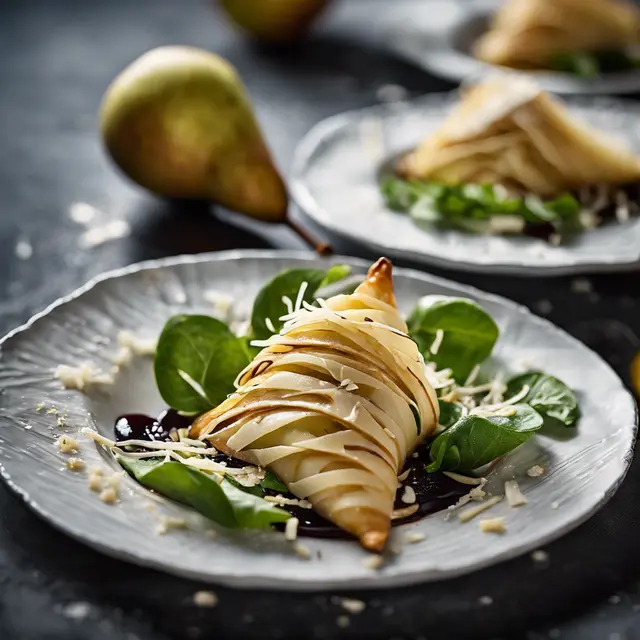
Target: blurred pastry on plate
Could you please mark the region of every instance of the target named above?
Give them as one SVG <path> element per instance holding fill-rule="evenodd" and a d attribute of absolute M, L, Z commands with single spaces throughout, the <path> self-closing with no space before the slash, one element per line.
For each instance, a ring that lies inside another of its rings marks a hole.
<path fill-rule="evenodd" d="M 617 217 L 622 221 L 637 209 L 637 186 L 640 181 L 640 159 L 621 142 L 581 120 L 562 102 L 543 91 L 533 82 L 519 76 L 499 75 L 463 91 L 460 101 L 437 130 L 396 164 L 396 176 L 383 185 L 383 192 L 392 208 L 408 211 L 416 221 L 435 222 L 476 232 L 521 233 L 543 237 L 596 226 L 606 217 Z"/>
<path fill-rule="evenodd" d="M 508 0 L 495 14 L 489 29 L 475 44 L 474 54 L 478 59 L 491 64 L 522 69 L 553 69 L 587 77 L 609 72 L 626 70 L 637 67 L 639 60 L 637 47 L 640 43 L 640 8 L 625 0 Z"/>

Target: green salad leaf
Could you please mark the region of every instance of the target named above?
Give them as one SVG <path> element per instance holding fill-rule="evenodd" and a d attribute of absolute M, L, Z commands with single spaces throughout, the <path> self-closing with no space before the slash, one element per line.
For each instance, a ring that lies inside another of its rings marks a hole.
<path fill-rule="evenodd" d="M 270 471 L 267 471 L 264 479 L 260 482 L 260 486 L 264 489 L 272 490 L 277 491 L 283 493 L 289 493 L 287 486 L 283 483 L 280 480 L 275 474 Z"/>
<path fill-rule="evenodd" d="M 475 302 L 469 299 L 432 295 L 421 298 L 408 320 L 409 333 L 417 343 L 426 360 L 434 362 L 439 369 L 451 368 L 457 382 L 463 382 L 475 366 L 481 363 L 489 357 L 499 335 L 499 328 L 489 314 Z M 437 345 L 439 330 L 443 332 L 441 343 Z"/>
<path fill-rule="evenodd" d="M 505 232 L 509 230 L 516 232 L 522 231 L 523 224 L 553 224 L 559 229 L 568 231 L 579 227 L 580 203 L 572 194 L 565 193 L 552 200 L 544 201 L 535 196 L 513 197 L 506 195 L 503 189 L 490 184 L 472 184 L 450 185 L 430 181 L 406 180 L 396 177 L 388 177 L 381 185 L 381 192 L 388 207 L 396 211 L 409 213 L 415 222 L 452 227 L 479 233 L 489 230 L 491 218 L 502 217 L 508 224 L 502 224 Z"/>
<path fill-rule="evenodd" d="M 449 471 L 470 472 L 491 462 L 495 459 L 509 452 L 530 438 L 543 424 L 543 418 L 527 404 L 518 404 L 511 407 L 514 411 L 513 415 L 482 415 L 470 414 L 463 417 L 436 438 L 431 445 L 430 454 L 432 463 L 426 467 L 428 472 Z"/>
<path fill-rule="evenodd" d="M 303 300 L 310 303 L 314 301 L 318 289 L 343 279 L 350 273 L 350 267 L 346 265 L 334 265 L 328 270 L 297 268 L 287 270 L 278 274 L 261 289 L 255 300 L 251 316 L 251 338 L 260 340 L 269 338 L 273 333 L 270 323 L 277 332 L 282 328 L 283 323 L 279 318 L 287 313 L 287 308 L 282 297 L 288 297 L 294 305 L 303 282 L 308 282 L 307 287 L 304 293 Z"/>
<path fill-rule="evenodd" d="M 516 376 L 508 381 L 505 399 L 509 399 L 517 394 L 527 385 L 531 389 L 521 401 L 528 404 L 544 417 L 556 420 L 568 427 L 574 427 L 580 415 L 578 401 L 572 390 L 560 380 L 548 374 L 537 371 L 533 371 Z"/>
<path fill-rule="evenodd" d="M 439 423 L 442 427 L 448 428 L 454 425 L 463 415 L 463 408 L 459 403 L 443 401 L 442 399 L 439 399 L 440 414 Z"/>
<path fill-rule="evenodd" d="M 208 518 L 228 528 L 265 528 L 275 523 L 283 522 L 290 518 L 290 514 L 257 496 L 238 488 L 224 478 L 220 484 L 210 475 L 199 470 L 176 461 L 141 459 L 134 459 L 118 456 L 118 461 L 131 476 L 145 486 L 169 498 L 193 508 Z"/>
<path fill-rule="evenodd" d="M 154 370 L 158 390 L 167 404 L 176 410 L 191 414 L 203 413 L 222 402 L 234 389 L 233 383 L 237 375 L 250 361 L 246 340 L 239 338 L 232 333 L 226 324 L 212 317 L 196 315 L 176 315 L 168 321 L 160 336 L 154 362 Z"/>
<path fill-rule="evenodd" d="M 640 61 L 637 57 L 622 50 L 611 50 L 596 52 L 561 52 L 551 57 L 549 65 L 552 69 L 569 73 L 585 79 L 592 79 L 604 73 L 621 72 L 636 69 L 640 66 Z"/>

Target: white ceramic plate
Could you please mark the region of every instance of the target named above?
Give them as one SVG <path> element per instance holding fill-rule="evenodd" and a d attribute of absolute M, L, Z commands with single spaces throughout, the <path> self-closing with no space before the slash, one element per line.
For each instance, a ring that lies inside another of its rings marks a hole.
<path fill-rule="evenodd" d="M 487 30 L 492 15 L 500 3 L 492 0 L 473 2 L 457 0 L 444 2 L 434 0 L 429 2 L 409 3 L 401 15 L 395 17 L 388 30 L 387 44 L 395 51 L 434 74 L 454 82 L 478 79 L 506 68 L 488 64 L 474 58 L 471 53 L 473 45 L 479 36 Z M 589 94 L 598 95 L 632 93 L 640 91 L 640 69 L 603 75 L 592 79 L 583 79 L 567 73 L 543 71 L 521 71 L 517 72 L 533 78 L 547 91 L 564 94 Z"/>
<path fill-rule="evenodd" d="M 397 541 L 408 531 L 422 531 L 426 540 L 408 546 L 377 573 L 363 566 L 366 555 L 354 541 L 304 539 L 312 553 L 311 561 L 299 558 L 277 533 L 235 532 L 217 528 L 186 508 L 157 497 L 154 510 L 147 510 L 149 493 L 126 476 L 121 483 L 121 502 L 114 506 L 103 503 L 88 488 L 87 473 L 74 473 L 63 468 L 64 457 L 54 445 L 56 416 L 35 409 L 40 402 L 69 412 L 66 421 L 71 435 L 87 424 L 109 436 L 118 413 L 137 411 L 155 413 L 164 406 L 154 387 L 151 361 L 139 358 L 117 376 L 115 386 L 87 394 L 62 389 L 51 373 L 59 363 L 77 364 L 88 360 L 106 369 L 116 349 L 116 336 L 121 329 L 130 329 L 142 336 L 156 335 L 170 315 L 187 311 L 207 312 L 210 308 L 202 293 L 212 289 L 232 294 L 238 301 L 237 312 L 248 313 L 254 295 L 266 280 L 286 267 L 328 264 L 307 254 L 245 251 L 175 258 L 140 264 L 101 277 L 51 307 L 3 339 L 0 366 L 1 408 L 0 419 L 0 469 L 5 480 L 43 518 L 74 537 L 110 555 L 184 576 L 236 586 L 306 590 L 333 587 L 383 587 L 451 577 L 526 552 L 572 529 L 607 501 L 623 478 L 631 458 L 636 426 L 635 403 L 613 371 L 593 352 L 546 321 L 509 301 L 414 271 L 396 270 L 397 298 L 406 313 L 420 295 L 434 293 L 470 296 L 483 304 L 503 328 L 496 357 L 514 363 L 521 358 L 562 378 L 577 391 L 584 414 L 577 437 L 560 441 L 541 436 L 522 447 L 494 473 L 494 488 L 501 490 L 502 477 L 516 475 L 530 503 L 516 511 L 499 504 L 490 514 L 508 518 L 508 533 L 502 536 L 482 534 L 476 522 L 464 525 L 439 513 L 394 530 Z M 82 434 L 80 454 L 89 467 L 114 465 Z M 192 529 L 155 534 L 161 513 L 187 518 Z M 534 464 L 541 464 L 548 470 L 542 478 L 529 478 L 524 471 Z M 360 260 L 334 258 L 364 272 L 367 265 Z M 201 531 L 216 528 L 218 537 L 211 539 Z"/>
<path fill-rule="evenodd" d="M 544 240 L 520 236 L 500 237 L 418 227 L 408 215 L 391 211 L 385 205 L 379 189 L 381 171 L 390 161 L 413 148 L 438 127 L 458 100 L 457 92 L 427 95 L 408 102 L 375 106 L 330 117 L 316 125 L 299 144 L 294 159 L 291 182 L 292 193 L 303 212 L 331 232 L 367 246 L 370 250 L 387 255 L 460 270 L 491 272 L 527 276 L 543 276 L 588 272 L 636 269 L 640 264 L 640 218 L 636 217 L 623 224 L 613 223 L 581 233 L 561 246 L 553 246 Z M 604 98 L 572 99 L 567 102 L 571 111 L 594 126 L 620 139 L 640 153 L 640 137 L 637 122 L 640 112 L 640 106 L 630 102 Z"/>

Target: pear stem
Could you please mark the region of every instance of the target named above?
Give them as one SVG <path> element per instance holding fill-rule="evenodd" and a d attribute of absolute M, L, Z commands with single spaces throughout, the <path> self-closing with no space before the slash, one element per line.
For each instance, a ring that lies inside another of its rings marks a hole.
<path fill-rule="evenodd" d="M 330 244 L 316 238 L 306 229 L 300 225 L 295 221 L 288 218 L 285 223 L 290 228 L 307 244 L 313 248 L 318 254 L 323 256 L 330 255 L 333 251 Z"/>

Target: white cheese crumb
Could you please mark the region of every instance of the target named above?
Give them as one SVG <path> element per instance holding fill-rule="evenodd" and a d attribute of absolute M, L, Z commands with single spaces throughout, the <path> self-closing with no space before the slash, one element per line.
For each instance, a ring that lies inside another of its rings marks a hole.
<path fill-rule="evenodd" d="M 532 560 L 537 563 L 544 563 L 548 562 L 549 558 L 548 553 L 543 550 L 534 550 L 531 555 Z"/>
<path fill-rule="evenodd" d="M 493 602 L 493 598 L 491 596 L 485 595 L 480 597 L 478 601 L 481 605 L 485 606 L 489 606 L 494 603 Z"/>
<path fill-rule="evenodd" d="M 97 208 L 87 203 L 82 202 L 72 203 L 69 209 L 69 216 L 75 223 L 86 225 L 94 219 L 96 215 L 101 213 Z"/>
<path fill-rule="evenodd" d="M 401 474 L 397 478 L 399 482 L 403 482 L 407 479 L 410 474 L 411 470 L 411 468 L 409 468 Z"/>
<path fill-rule="evenodd" d="M 296 554 L 300 557 L 307 560 L 311 558 L 311 553 L 310 549 L 306 546 L 302 544 L 297 542 L 293 547 Z"/>
<path fill-rule="evenodd" d="M 77 440 L 67 435 L 62 435 L 57 438 L 56 443 L 57 446 L 62 453 L 76 453 L 80 450 L 79 444 Z"/>
<path fill-rule="evenodd" d="M 444 474 L 450 478 L 462 484 L 473 485 L 482 485 L 486 484 L 486 479 L 482 477 L 477 478 L 463 475 L 458 473 L 445 471 Z"/>
<path fill-rule="evenodd" d="M 22 239 L 17 242 L 15 249 L 15 255 L 21 260 L 28 260 L 32 257 L 33 253 L 33 248 L 30 242 L 26 239 Z"/>
<path fill-rule="evenodd" d="M 133 353 L 130 348 L 126 347 L 121 347 L 113 358 L 113 362 L 116 367 L 121 367 L 129 365 L 131 362 L 133 357 Z"/>
<path fill-rule="evenodd" d="M 542 466 L 538 465 L 535 465 L 530 468 L 526 472 L 529 477 L 539 477 L 543 475 L 545 470 Z"/>
<path fill-rule="evenodd" d="M 527 504 L 527 500 L 522 493 L 516 480 L 509 480 L 504 483 L 505 497 L 510 507 L 515 508 Z"/>
<path fill-rule="evenodd" d="M 572 280 L 571 285 L 571 290 L 575 293 L 589 293 L 593 291 L 593 286 L 590 280 L 584 277 L 579 277 Z"/>
<path fill-rule="evenodd" d="M 366 607 L 366 603 L 363 601 L 357 599 L 345 598 L 340 599 L 340 603 L 341 607 L 350 613 L 355 614 L 361 613 Z"/>
<path fill-rule="evenodd" d="M 114 383 L 113 377 L 100 371 L 92 363 L 86 362 L 78 366 L 59 365 L 54 372 L 54 377 L 62 382 L 63 386 L 67 389 L 76 389 L 81 391 L 91 385 L 110 385 Z"/>
<path fill-rule="evenodd" d="M 182 518 L 178 518 L 167 516 L 162 516 L 156 528 L 156 533 L 159 535 L 164 535 L 173 529 L 187 529 L 187 522 Z"/>
<path fill-rule="evenodd" d="M 551 504 L 551 509 L 555 510 L 559 508 L 560 504 L 558 501 L 553 501 Z"/>
<path fill-rule="evenodd" d="M 88 616 L 91 612 L 91 605 L 88 603 L 79 601 L 81 602 L 74 602 L 64 605 L 61 610 L 62 615 L 69 619 L 78 620 L 82 620 Z"/>
<path fill-rule="evenodd" d="M 217 595 L 211 591 L 202 590 L 194 593 L 193 596 L 193 601 L 196 606 L 204 608 L 211 608 L 217 605 L 219 600 Z"/>
<path fill-rule="evenodd" d="M 377 570 L 381 568 L 384 563 L 384 559 L 382 555 L 372 554 L 368 556 L 363 560 L 363 565 L 367 568 L 373 570 Z"/>
<path fill-rule="evenodd" d="M 299 521 L 297 518 L 293 517 L 286 521 L 284 534 L 287 541 L 292 541 L 296 540 L 297 536 Z"/>
<path fill-rule="evenodd" d="M 111 487 L 108 487 L 101 491 L 99 496 L 102 501 L 108 504 L 115 504 L 118 498 L 118 494 L 115 488 Z"/>
<path fill-rule="evenodd" d="M 120 347 L 130 349 L 133 354 L 139 356 L 154 356 L 157 348 L 157 339 L 153 338 L 141 338 L 130 331 L 126 330 L 121 330 L 118 335 L 117 340 Z"/>
<path fill-rule="evenodd" d="M 503 518 L 493 518 L 491 519 L 484 519 L 479 521 L 480 530 L 484 533 L 505 533 L 507 529 L 506 524 Z"/>
<path fill-rule="evenodd" d="M 231 310 L 234 300 L 233 296 L 219 291 L 212 290 L 204 291 L 203 298 L 208 303 L 212 304 L 214 315 L 222 319 L 227 319 Z"/>
<path fill-rule="evenodd" d="M 416 497 L 414 489 L 410 486 L 406 485 L 404 489 L 401 499 L 405 504 L 414 504 L 416 501 Z"/>
<path fill-rule="evenodd" d="M 425 534 L 418 532 L 408 532 L 405 537 L 405 542 L 409 544 L 417 543 L 425 539 Z"/>
<path fill-rule="evenodd" d="M 285 506 L 297 506 L 301 508 L 308 509 L 312 509 L 312 506 L 310 502 L 306 500 L 301 500 L 293 498 L 287 498 L 279 494 L 275 496 L 265 496 L 264 499 L 265 501 Z"/>
<path fill-rule="evenodd" d="M 78 458 L 70 457 L 66 462 L 67 467 L 70 471 L 79 472 L 85 470 L 85 464 L 82 459 Z"/>
<path fill-rule="evenodd" d="M 470 508 L 460 513 L 458 517 L 461 522 L 468 522 L 476 516 L 492 507 L 504 498 L 501 496 L 495 496 L 476 506 Z"/>
<path fill-rule="evenodd" d="M 120 219 L 114 219 L 102 225 L 92 227 L 83 232 L 79 240 L 79 245 L 83 248 L 91 248 L 102 244 L 110 240 L 122 238 L 128 236 L 131 231 L 130 225 L 127 221 Z"/>
<path fill-rule="evenodd" d="M 615 594 L 608 598 L 608 602 L 611 604 L 618 604 L 621 602 L 621 598 L 619 595 Z"/>
<path fill-rule="evenodd" d="M 102 475 L 94 471 L 90 473 L 88 481 L 88 485 L 91 491 L 98 492 L 102 491 L 103 485 L 103 480 Z"/>
<path fill-rule="evenodd" d="M 429 349 L 432 355 L 437 355 L 438 352 L 444 338 L 444 332 L 441 328 L 436 331 L 436 335 Z"/>
<path fill-rule="evenodd" d="M 345 628 L 349 626 L 350 624 L 350 620 L 348 616 L 346 615 L 342 615 L 337 617 L 336 624 L 341 628 Z"/>

